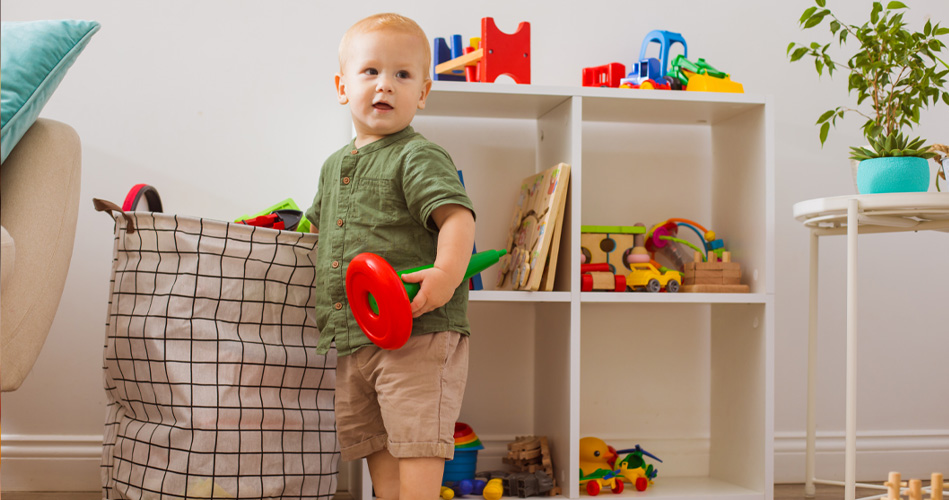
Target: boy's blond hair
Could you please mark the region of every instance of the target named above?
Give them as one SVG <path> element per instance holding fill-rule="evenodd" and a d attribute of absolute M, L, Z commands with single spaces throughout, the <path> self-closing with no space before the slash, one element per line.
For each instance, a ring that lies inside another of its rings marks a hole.
<path fill-rule="evenodd" d="M 423 68 L 426 80 L 431 78 L 427 71 L 431 63 L 431 49 L 424 31 L 414 20 L 399 14 L 391 13 L 380 13 L 365 18 L 357 22 L 348 29 L 341 40 L 338 51 L 340 70 L 342 74 L 345 65 L 347 52 L 352 39 L 355 35 L 384 30 L 389 30 L 406 34 L 416 36 L 423 48 L 425 64 Z"/>

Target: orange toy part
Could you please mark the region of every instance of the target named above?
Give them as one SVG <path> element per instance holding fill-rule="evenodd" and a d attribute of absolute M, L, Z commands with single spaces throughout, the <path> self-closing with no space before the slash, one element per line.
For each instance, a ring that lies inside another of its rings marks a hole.
<path fill-rule="evenodd" d="M 480 82 L 494 82 L 500 75 L 508 75 L 519 84 L 531 84 L 530 39 L 530 22 L 520 22 L 517 29 L 513 34 L 507 34 L 500 31 L 491 17 L 484 17 L 482 21 L 482 28 L 481 47 L 485 53 L 478 64 L 478 76 Z"/>

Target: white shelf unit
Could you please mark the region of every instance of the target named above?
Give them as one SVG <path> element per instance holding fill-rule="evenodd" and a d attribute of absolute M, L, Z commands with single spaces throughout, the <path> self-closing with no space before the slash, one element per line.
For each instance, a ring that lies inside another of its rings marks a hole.
<path fill-rule="evenodd" d="M 642 494 L 632 489 L 609 498 L 642 497 L 669 499 L 771 500 L 773 479 L 774 183 L 772 103 L 768 97 L 750 95 L 445 82 L 435 82 L 426 107 L 415 119 L 414 128 L 449 151 L 462 174 L 477 211 L 477 249 L 503 248 L 520 180 L 562 161 L 573 165 L 553 292 L 497 291 L 494 267 L 481 274 L 486 289 L 470 293 L 469 313 L 473 330 L 468 384 L 461 420 L 471 425 L 486 447 L 479 455 L 478 470 L 500 469 L 506 443 L 521 435 L 546 435 L 550 440 L 557 479 L 565 498 L 579 498 L 579 438 L 596 435 L 619 449 L 640 445 L 663 459 L 655 484 Z M 654 224 L 673 217 L 692 219 L 722 236 L 752 290 L 747 294 L 671 294 L 579 292 L 580 225 Z M 372 498 L 365 466 L 358 498 Z"/>

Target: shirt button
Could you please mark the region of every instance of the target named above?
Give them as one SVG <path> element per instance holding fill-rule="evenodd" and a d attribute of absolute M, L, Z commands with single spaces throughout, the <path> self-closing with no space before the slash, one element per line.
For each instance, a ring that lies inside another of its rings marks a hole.
<path fill-rule="evenodd" d="M 334 308 L 337 310 L 341 310 L 343 306 L 341 302 L 338 302 L 334 304 Z"/>
<path fill-rule="evenodd" d="M 342 180 L 342 181 L 344 185 L 348 185 L 351 181 L 350 177 L 344 177 Z"/>
<path fill-rule="evenodd" d="M 338 268 L 340 264 L 339 265 L 339 261 L 333 261 L 331 265 L 332 265 L 333 268 Z"/>
<path fill-rule="evenodd" d="M 337 226 L 342 227 L 344 223 L 343 220 L 344 219 L 338 219 L 336 222 Z"/>
<path fill-rule="evenodd" d="M 357 149 L 353 149 L 351 152 L 352 155 L 354 155 L 358 154 L 358 150 Z"/>

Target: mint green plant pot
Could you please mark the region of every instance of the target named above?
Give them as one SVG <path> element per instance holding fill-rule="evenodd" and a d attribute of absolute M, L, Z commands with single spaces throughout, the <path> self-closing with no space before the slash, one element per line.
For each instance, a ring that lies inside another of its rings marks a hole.
<path fill-rule="evenodd" d="M 885 193 L 924 192 L 928 191 L 930 180 L 930 171 L 927 159 L 916 157 L 882 157 L 860 161 L 857 171 L 857 186 L 859 193 L 864 194 Z"/>

